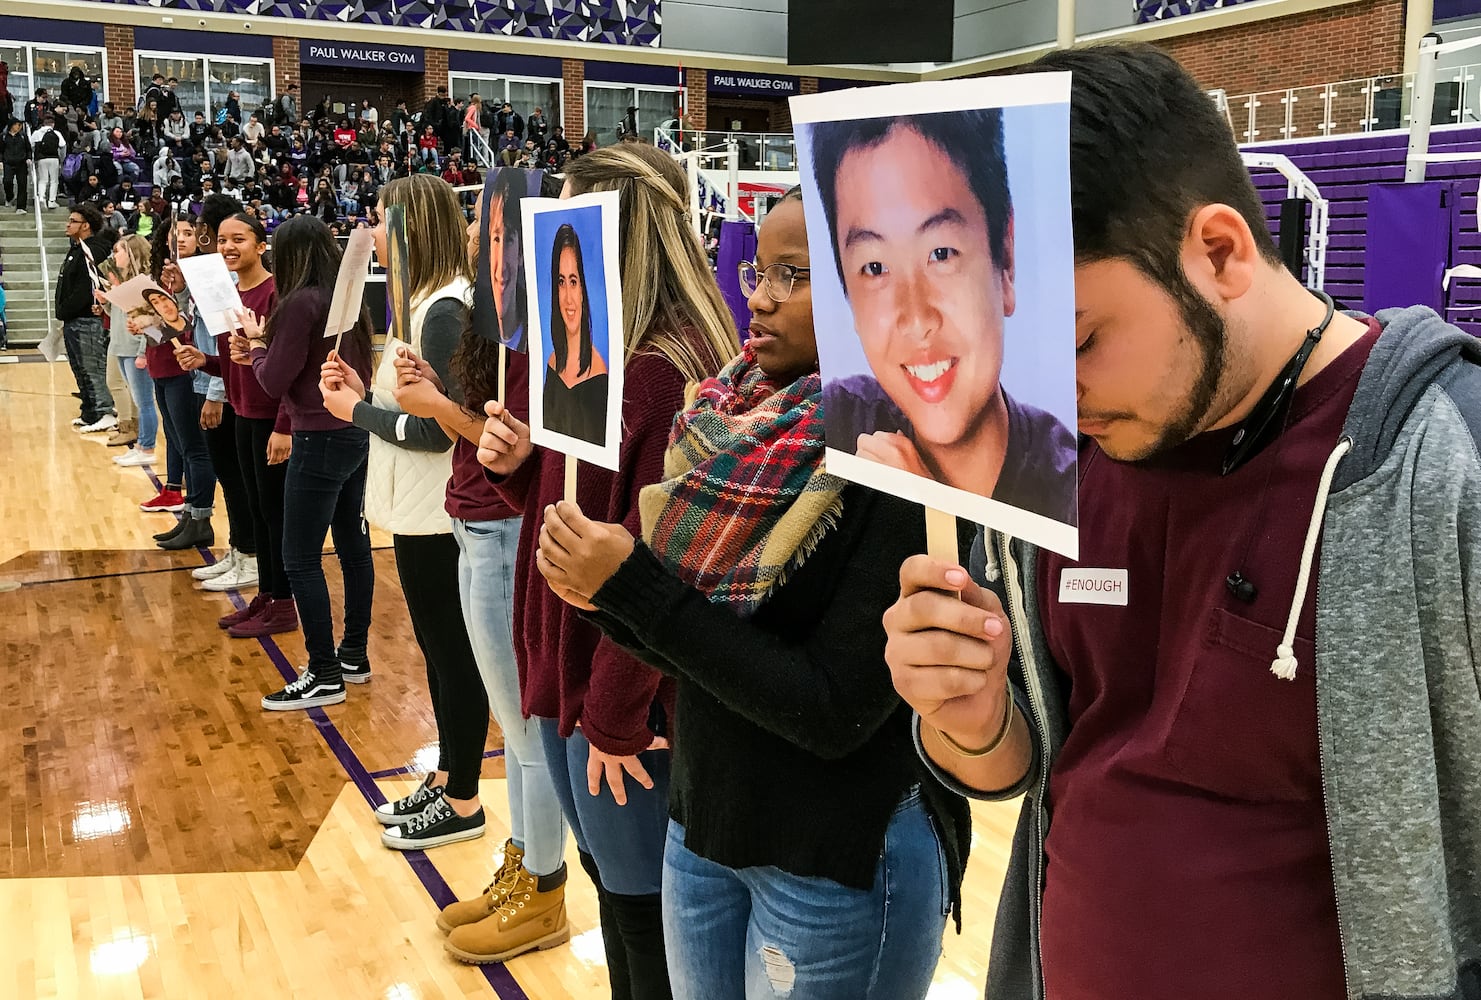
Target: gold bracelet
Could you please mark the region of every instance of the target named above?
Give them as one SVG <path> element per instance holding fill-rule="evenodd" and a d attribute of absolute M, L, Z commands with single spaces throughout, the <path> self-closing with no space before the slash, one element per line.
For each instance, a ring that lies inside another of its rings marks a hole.
<path fill-rule="evenodd" d="M 946 747 L 958 756 L 975 759 L 985 757 L 998 750 L 1007 739 L 1011 730 L 1015 706 L 1010 687 L 1005 694 L 1005 711 L 1000 730 L 993 740 L 986 746 L 980 749 L 971 749 L 964 747 L 939 728 L 932 727 Z"/>

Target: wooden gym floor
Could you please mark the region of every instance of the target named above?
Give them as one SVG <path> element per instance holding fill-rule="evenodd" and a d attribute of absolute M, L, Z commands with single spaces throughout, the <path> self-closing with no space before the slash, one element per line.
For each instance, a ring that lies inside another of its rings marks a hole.
<path fill-rule="evenodd" d="M 0 535 L 0 775 L 0 816 L 10 835 L 0 847 L 0 998 L 225 998 L 249 996 L 417 1000 L 446 997 L 599 998 L 609 995 L 594 897 L 569 844 L 571 945 L 481 970 L 448 960 L 433 920 L 440 904 L 482 889 L 508 831 L 499 734 L 492 730 L 481 790 L 490 825 L 482 840 L 407 855 L 382 848 L 369 804 L 406 793 L 436 755 L 435 727 L 426 697 L 425 669 L 411 634 L 387 539 L 378 537 L 371 684 L 351 688 L 347 704 L 307 713 L 265 713 L 257 702 L 305 659 L 296 633 L 262 641 L 230 640 L 214 624 L 241 597 L 203 592 L 187 572 L 209 558 L 202 550 L 164 554 L 150 537 L 171 525 L 170 515 L 140 513 L 136 504 L 154 495 L 153 470 L 116 468 L 100 434 L 85 438 L 68 427 L 77 410 L 66 364 L 0 364 L 0 504 L 5 530 Z M 975 805 L 974 851 L 968 873 L 964 934 L 949 933 L 931 1000 L 972 1000 L 981 996 L 991 928 L 1017 804 Z M 225 517 L 218 502 L 216 556 L 226 544 Z M 339 581 L 332 557 L 325 561 L 333 588 Z"/>

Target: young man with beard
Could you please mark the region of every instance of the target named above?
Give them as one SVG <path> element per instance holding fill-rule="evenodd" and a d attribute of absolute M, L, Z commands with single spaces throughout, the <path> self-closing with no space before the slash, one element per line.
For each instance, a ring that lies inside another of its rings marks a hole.
<path fill-rule="evenodd" d="M 1324 1000 L 1481 997 L 1481 706 L 1475 650 L 1481 649 L 1481 343 L 1420 306 L 1371 317 L 1343 315 L 1285 271 L 1227 125 L 1191 76 L 1154 48 L 1103 46 L 1052 53 L 1031 68 L 1073 72 L 1070 130 L 1080 446 L 1080 560 L 1075 562 L 993 533 L 979 538 L 970 570 L 920 556 L 901 567 L 901 600 L 886 614 L 887 658 L 898 692 L 918 711 L 917 749 L 949 788 L 990 800 L 1027 793 L 994 930 L 987 995 L 997 999 Z"/>

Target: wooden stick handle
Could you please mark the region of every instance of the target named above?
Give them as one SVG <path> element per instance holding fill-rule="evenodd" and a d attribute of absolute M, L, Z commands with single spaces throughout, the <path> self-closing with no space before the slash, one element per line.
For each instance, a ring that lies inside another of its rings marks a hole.
<path fill-rule="evenodd" d="M 564 499 L 569 502 L 576 503 L 577 472 L 578 459 L 568 454 L 565 458 L 565 472 Z"/>
<path fill-rule="evenodd" d="M 499 348 L 498 357 L 497 382 L 497 399 L 501 406 L 507 405 L 506 396 L 507 362 L 507 356 L 508 348 L 501 343 Z"/>
<path fill-rule="evenodd" d="M 924 507 L 928 554 L 935 559 L 958 564 L 960 558 L 957 535 L 957 519 L 954 515 L 929 507 Z"/>

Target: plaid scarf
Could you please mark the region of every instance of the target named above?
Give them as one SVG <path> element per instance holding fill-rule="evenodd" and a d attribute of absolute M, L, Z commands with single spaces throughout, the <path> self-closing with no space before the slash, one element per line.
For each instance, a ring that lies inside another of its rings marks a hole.
<path fill-rule="evenodd" d="M 824 427 L 820 409 L 822 383 L 816 371 L 784 387 L 768 380 L 748 348 L 717 376 L 703 382 L 693 403 L 678 416 L 665 460 L 665 480 L 642 490 L 639 503 L 645 544 L 683 580 L 706 594 L 713 603 L 730 606 L 740 617 L 749 617 L 813 550 L 841 513 L 843 481 L 824 472 Z"/>

